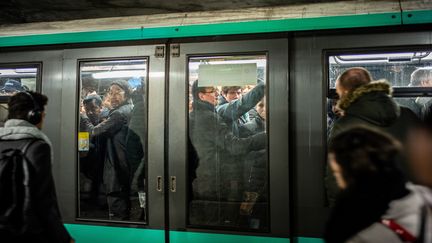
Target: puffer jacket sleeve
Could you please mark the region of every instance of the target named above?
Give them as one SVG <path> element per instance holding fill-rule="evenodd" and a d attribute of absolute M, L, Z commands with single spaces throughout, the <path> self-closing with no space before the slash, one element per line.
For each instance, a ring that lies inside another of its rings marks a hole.
<path fill-rule="evenodd" d="M 267 137 L 265 132 L 261 132 L 249 137 L 245 138 L 240 138 L 234 135 L 225 123 L 218 121 L 216 131 L 217 131 L 216 138 L 217 146 L 227 151 L 232 155 L 239 155 L 246 154 L 251 151 L 264 149 L 266 145 Z"/>
<path fill-rule="evenodd" d="M 256 87 L 255 87 L 250 91 L 239 99 L 222 105 L 217 108 L 218 113 L 225 121 L 230 122 L 234 121 L 240 118 L 241 116 L 249 111 L 264 97 L 265 85 L 263 82 L 259 82 Z"/>
<path fill-rule="evenodd" d="M 63 243 L 70 242 L 71 237 L 63 225 L 58 206 L 53 177 L 51 169 L 51 161 L 50 148 L 48 144 L 42 141 L 35 141 L 29 148 L 27 152 L 28 157 L 34 166 L 35 171 L 34 172 L 33 189 L 35 189 L 35 193 L 33 195 L 33 207 L 35 207 L 36 216 L 41 224 L 41 226 L 47 234 L 46 236 L 50 239 L 50 242 L 58 242 Z"/>

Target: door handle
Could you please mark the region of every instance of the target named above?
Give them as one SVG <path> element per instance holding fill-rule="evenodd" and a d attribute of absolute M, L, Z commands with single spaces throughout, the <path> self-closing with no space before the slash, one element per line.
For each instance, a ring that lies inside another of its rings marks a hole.
<path fill-rule="evenodd" d="M 156 189 L 158 192 L 162 192 L 162 176 L 157 176 Z"/>
<path fill-rule="evenodd" d="M 171 184 L 170 188 L 171 192 L 176 192 L 176 176 L 171 176 L 170 180 Z"/>

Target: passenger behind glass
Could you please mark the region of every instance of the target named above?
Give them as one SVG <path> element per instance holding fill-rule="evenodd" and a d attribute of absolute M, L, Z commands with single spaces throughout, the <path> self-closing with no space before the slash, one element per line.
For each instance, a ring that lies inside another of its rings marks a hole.
<path fill-rule="evenodd" d="M 265 132 L 266 130 L 266 105 L 265 98 L 263 98 L 251 111 L 253 110 L 255 112 L 249 112 L 249 115 L 250 121 L 241 126 L 239 132 L 240 130 L 240 137 L 246 137 L 250 136 L 259 132 Z"/>
<path fill-rule="evenodd" d="M 336 92 L 340 98 L 336 106 L 342 111 L 342 116 L 335 122 L 327 140 L 331 141 L 336 135 L 353 126 L 358 125 L 364 125 L 379 129 L 392 135 L 401 141 L 405 142 L 408 134 L 408 130 L 417 123 L 418 118 L 411 110 L 396 103 L 391 96 L 392 90 L 390 84 L 385 80 L 381 80 L 373 81 L 371 75 L 368 70 L 360 67 L 354 67 L 346 70 L 336 79 Z M 327 174 L 325 181 L 328 202 L 332 206 L 338 190 L 336 182 L 327 165 Z M 405 172 L 408 174 L 406 159 L 401 157 L 399 161 Z"/>
<path fill-rule="evenodd" d="M 108 94 L 108 99 L 110 107 L 109 113 L 107 119 L 95 126 L 91 122 L 85 113 L 80 117 L 90 133 L 90 138 L 97 136 L 104 136 L 106 139 L 106 150 L 104 158 L 103 181 L 105 188 L 109 210 L 109 218 L 113 220 L 128 220 L 130 211 L 130 201 L 129 197 L 130 191 L 130 182 L 133 175 L 130 170 L 130 166 L 127 157 L 127 152 L 125 148 L 126 140 L 131 113 L 133 106 L 130 102 L 130 89 L 128 83 L 122 79 L 111 83 Z"/>
<path fill-rule="evenodd" d="M 195 149 L 198 157 L 198 166 L 196 170 L 196 178 L 192 183 L 194 201 L 191 204 L 191 210 L 190 223 L 195 224 L 218 225 L 238 225 L 239 207 L 242 200 L 244 190 L 243 179 L 243 165 L 242 160 L 238 160 L 239 156 L 244 156 L 253 151 L 264 149 L 266 145 L 266 137 L 265 133 L 259 133 L 253 136 L 246 138 L 240 138 L 234 135 L 231 130 L 215 111 L 215 106 L 217 102 L 218 90 L 213 87 L 198 87 L 198 80 L 192 85 L 192 94 L 194 99 L 193 106 L 193 110 L 190 114 L 189 127 L 189 134 L 192 145 Z"/>
<path fill-rule="evenodd" d="M 424 68 L 419 68 L 414 71 L 411 75 L 411 83 L 413 86 L 426 87 L 432 88 L 432 67 L 422 67 Z M 429 97 L 417 97 L 415 101 L 416 101 L 416 105 L 417 103 L 420 108 L 421 112 L 421 114 L 420 118 L 423 120 L 430 120 L 430 116 L 432 116 L 432 99 Z"/>
<path fill-rule="evenodd" d="M 92 136 L 89 142 L 89 148 L 88 152 L 80 151 L 80 186 L 81 200 L 90 199 L 88 211 L 84 205 L 81 206 L 82 210 L 86 210 L 88 214 L 95 213 L 94 207 L 99 208 L 100 204 L 104 205 L 105 203 L 101 199 L 106 199 L 105 197 L 101 198 L 100 193 L 100 187 L 102 183 L 103 164 L 106 146 L 105 139 L 103 136 Z M 100 96 L 94 92 L 91 93 L 83 99 L 83 112 L 93 126 L 96 126 L 107 117 L 102 117 L 102 100 Z M 86 119 L 80 119 L 80 132 L 90 132 L 89 128 L 86 124 Z"/>
<path fill-rule="evenodd" d="M 143 80 L 140 85 L 134 90 L 132 95 L 134 103 L 133 109 L 131 115 L 126 141 L 126 148 L 131 174 L 131 216 L 130 220 L 146 220 L 145 202 L 144 200 L 146 193 L 146 174 L 147 164 L 146 141 L 147 118 L 145 92 L 145 85 Z"/>
<path fill-rule="evenodd" d="M 242 95 L 242 87 L 238 86 L 228 86 L 222 87 L 222 94 L 219 98 L 219 103 L 216 108 L 217 112 L 223 119 L 226 124 L 231 127 L 232 131 L 235 136 L 240 136 L 240 127 L 250 121 L 248 112 L 255 107 L 258 102 L 264 97 L 265 91 L 265 83 L 259 80 L 258 83 L 254 88 L 244 95 Z"/>
<path fill-rule="evenodd" d="M 326 242 L 337 243 L 348 242 L 352 243 L 361 242 L 375 243 L 382 242 L 431 242 L 429 230 L 421 230 L 421 225 L 425 226 L 429 225 L 425 216 L 426 202 L 422 195 L 422 187 L 416 186 L 406 182 L 405 178 L 397 166 L 396 162 L 402 150 L 401 144 L 389 135 L 363 126 L 358 126 L 340 133 L 333 138 L 329 145 L 328 158 L 332 170 L 341 191 L 337 198 L 335 206 L 332 210 L 326 229 L 324 237 Z M 429 237 L 419 241 L 415 240 L 420 238 L 428 233 Z"/>

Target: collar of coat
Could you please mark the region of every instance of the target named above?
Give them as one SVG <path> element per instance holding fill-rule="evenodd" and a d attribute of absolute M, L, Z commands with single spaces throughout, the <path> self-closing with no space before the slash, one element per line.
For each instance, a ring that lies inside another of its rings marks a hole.
<path fill-rule="evenodd" d="M 348 93 L 338 101 L 337 105 L 340 109 L 345 110 L 353 103 L 358 99 L 364 95 L 368 93 L 375 92 L 383 92 L 390 96 L 391 96 L 393 91 L 388 81 L 384 80 L 377 80 L 365 85 L 361 86 L 354 90 Z"/>
<path fill-rule="evenodd" d="M 48 137 L 40 130 L 34 125 L 25 120 L 19 119 L 8 119 L 5 123 L 3 128 L 0 128 L 0 140 L 15 140 L 33 138 L 44 140 L 51 148 L 51 162 L 53 162 L 53 153 L 52 144 Z"/>

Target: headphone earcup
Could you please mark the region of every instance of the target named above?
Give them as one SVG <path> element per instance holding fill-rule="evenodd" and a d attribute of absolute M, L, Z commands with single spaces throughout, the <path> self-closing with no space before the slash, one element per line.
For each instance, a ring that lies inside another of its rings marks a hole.
<path fill-rule="evenodd" d="M 38 110 L 30 110 L 27 115 L 27 119 L 31 124 L 35 125 L 39 123 L 40 123 L 42 116 L 42 112 Z"/>

